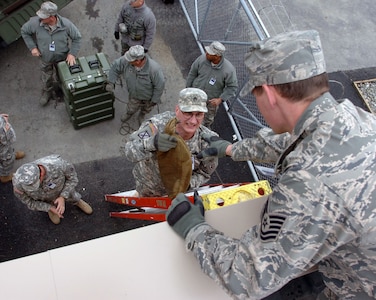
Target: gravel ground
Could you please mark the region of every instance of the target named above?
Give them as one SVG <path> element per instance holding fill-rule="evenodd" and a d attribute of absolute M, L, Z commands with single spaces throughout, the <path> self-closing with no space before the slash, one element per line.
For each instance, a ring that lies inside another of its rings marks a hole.
<path fill-rule="evenodd" d="M 376 79 L 372 79 L 370 80 L 360 81 L 354 82 L 356 88 L 371 112 L 376 115 Z"/>

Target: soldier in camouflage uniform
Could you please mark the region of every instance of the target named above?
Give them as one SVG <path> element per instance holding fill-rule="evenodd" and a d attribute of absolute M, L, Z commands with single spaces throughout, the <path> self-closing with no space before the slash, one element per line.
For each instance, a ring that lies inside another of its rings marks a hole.
<path fill-rule="evenodd" d="M 131 135 L 125 146 L 125 154 L 128 159 L 136 164 L 133 170 L 133 174 L 136 182 L 136 190 L 140 195 L 145 197 L 166 195 L 166 190 L 162 182 L 157 160 L 157 151 L 168 151 L 176 146 L 176 140 L 167 134 L 162 134 L 167 123 L 172 119 L 177 119 L 175 131 L 178 135 L 182 137 L 188 147 L 191 156 L 190 163 L 192 166 L 192 173 L 189 185 L 190 189 L 197 188 L 209 180 L 211 175 L 215 170 L 218 164 L 218 159 L 214 157 L 197 159 L 197 154 L 210 145 L 201 137 L 205 134 L 218 135 L 201 124 L 206 111 L 207 113 L 206 102 L 207 97 L 204 91 L 194 88 L 188 88 L 182 90 L 179 95 L 178 103 L 175 108 L 175 112 L 168 111 L 154 116 L 143 122 L 139 129 Z"/>
<path fill-rule="evenodd" d="M 156 18 L 152 11 L 146 4 L 144 0 L 130 0 L 124 4 L 119 14 L 115 27 L 114 35 L 117 40 L 121 37 L 121 55 L 124 55 L 126 51 L 128 51 L 131 46 L 138 45 L 144 46 L 145 52 L 149 50 L 154 38 L 156 30 Z"/>
<path fill-rule="evenodd" d="M 200 263 L 202 270 L 220 285 L 235 299 L 261 299 L 278 290 L 290 281 L 316 266 L 326 286 L 318 299 L 376 299 L 376 287 L 376 117 L 356 106 L 347 99 L 335 100 L 329 92 L 329 86 L 319 34 L 313 30 L 284 33 L 255 43 L 246 56 L 245 63 L 250 72 L 250 79 L 245 88 L 243 95 L 252 91 L 260 111 L 271 128 L 262 129 L 252 138 L 247 138 L 233 144 L 215 137 L 208 137 L 210 148 L 201 153 L 202 157 L 214 155 L 218 157 L 229 156 L 238 161 L 274 162 L 279 181 L 268 198 L 262 214 L 261 223 L 247 230 L 239 240 L 225 236 L 206 223 L 196 206 L 190 204 L 183 195 L 179 194 L 167 212 L 167 220 L 174 230 L 185 239 L 187 249 L 191 251 Z"/>
<path fill-rule="evenodd" d="M 81 34 L 75 25 L 68 19 L 61 16 L 57 13 L 58 8 L 56 4 L 50 1 L 42 2 L 40 9 L 36 12 L 37 16 L 30 18 L 21 28 L 21 34 L 26 45 L 33 56 L 40 57 L 40 68 L 42 72 L 42 78 L 43 86 L 42 95 L 39 101 L 42 106 L 46 105 L 51 98 L 54 88 L 55 77 L 57 77 L 57 64 L 65 60 L 70 66 L 74 65 L 80 48 L 81 40 Z"/>
<path fill-rule="evenodd" d="M 25 153 L 21 151 L 16 152 L 13 146 L 16 140 L 16 135 L 14 130 L 8 119 L 9 116 L 6 114 L 0 114 L 0 183 L 6 183 L 11 181 L 13 176 L 12 171 L 14 164 L 15 159 L 20 159 L 24 157 Z"/>
<path fill-rule="evenodd" d="M 109 72 L 108 82 L 105 89 L 110 92 L 114 91 L 116 81 L 123 76 L 125 80 L 128 91 L 128 100 L 125 113 L 121 117 L 121 122 L 126 122 L 139 110 L 138 119 L 140 125 L 146 114 L 150 112 L 156 104 L 161 103 L 161 97 L 163 93 L 165 85 L 165 78 L 161 66 L 147 55 L 144 52 L 144 48 L 139 45 L 131 47 L 124 55 L 114 61 Z"/>
<path fill-rule="evenodd" d="M 93 213 L 91 206 L 80 198 L 81 196 L 75 189 L 78 183 L 77 174 L 73 165 L 63 159 L 58 155 L 51 155 L 39 159 L 33 162 L 25 164 L 18 168 L 13 178 L 14 194 L 19 199 L 31 210 L 35 210 L 47 212 L 51 220 L 55 224 L 59 224 L 61 219 L 65 211 L 65 203 L 68 202 L 78 206 L 81 210 L 87 214 Z"/>

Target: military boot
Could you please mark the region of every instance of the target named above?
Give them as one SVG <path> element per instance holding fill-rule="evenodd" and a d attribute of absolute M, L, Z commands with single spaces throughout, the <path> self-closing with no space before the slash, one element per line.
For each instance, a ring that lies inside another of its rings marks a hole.
<path fill-rule="evenodd" d="M 7 176 L 0 176 L 0 182 L 2 183 L 6 183 L 12 181 L 13 174 L 11 174 Z"/>
<path fill-rule="evenodd" d="M 132 116 L 131 114 L 125 113 L 121 116 L 121 121 L 124 123 L 128 121 Z"/>
<path fill-rule="evenodd" d="M 53 223 L 57 225 L 59 224 L 61 220 L 59 216 L 56 214 L 50 211 L 48 211 L 48 215 L 50 219 Z"/>
<path fill-rule="evenodd" d="M 16 160 L 17 159 L 21 159 L 25 157 L 25 153 L 22 151 L 17 151 L 15 155 Z"/>
<path fill-rule="evenodd" d="M 52 95 L 51 90 L 43 90 L 42 95 L 39 101 L 40 105 L 45 106 L 49 101 Z"/>
<path fill-rule="evenodd" d="M 85 213 L 89 215 L 92 214 L 93 211 L 92 208 L 88 203 L 81 199 L 82 200 L 80 200 L 76 203 L 74 204 L 77 206 Z"/>

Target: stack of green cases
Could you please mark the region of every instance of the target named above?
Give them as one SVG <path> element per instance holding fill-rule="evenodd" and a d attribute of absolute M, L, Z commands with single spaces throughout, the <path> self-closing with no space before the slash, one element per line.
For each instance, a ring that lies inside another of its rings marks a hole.
<path fill-rule="evenodd" d="M 114 118 L 114 97 L 113 93 L 107 92 L 105 86 L 110 66 L 107 57 L 102 52 L 97 54 L 76 59 L 76 65 L 70 66 L 65 62 L 58 63 L 58 70 L 59 78 L 64 95 L 64 99 L 70 119 L 75 129 L 77 129 L 106 120 Z"/>

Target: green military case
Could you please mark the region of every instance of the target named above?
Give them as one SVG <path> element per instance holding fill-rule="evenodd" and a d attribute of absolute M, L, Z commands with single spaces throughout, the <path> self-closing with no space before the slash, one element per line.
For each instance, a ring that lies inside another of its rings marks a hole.
<path fill-rule="evenodd" d="M 110 65 L 106 56 L 102 52 L 97 54 L 78 58 L 74 66 L 70 66 L 65 62 L 58 63 L 58 71 L 61 87 L 64 95 L 64 99 L 68 113 L 75 129 L 77 129 L 106 120 L 114 118 L 114 97 L 113 93 L 107 92 L 105 88 Z"/>

